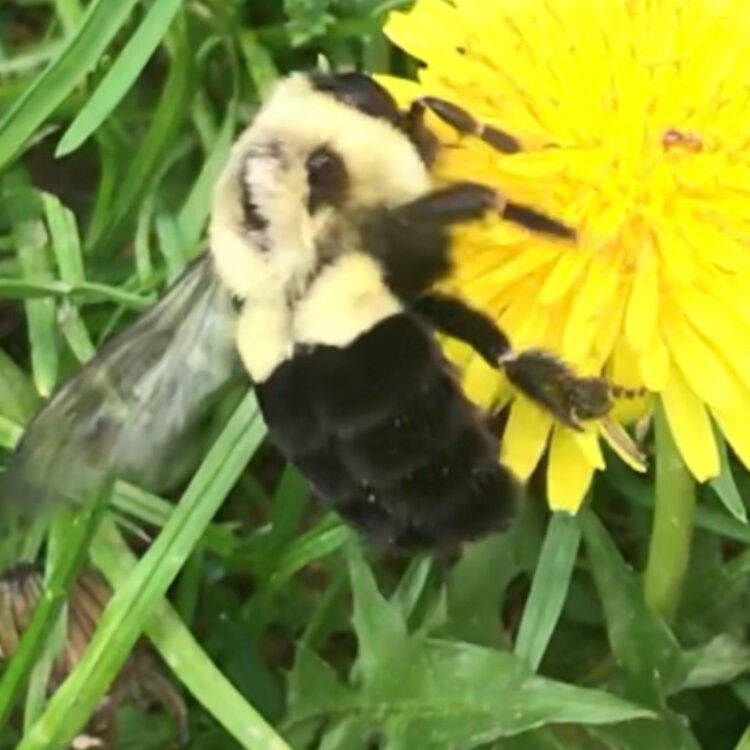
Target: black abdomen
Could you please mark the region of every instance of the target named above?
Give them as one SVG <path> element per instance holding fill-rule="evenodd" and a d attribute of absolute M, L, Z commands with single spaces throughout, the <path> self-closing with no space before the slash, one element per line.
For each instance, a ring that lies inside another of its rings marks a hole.
<path fill-rule="evenodd" d="M 463 394 L 429 331 L 407 312 L 386 319 L 345 348 L 322 346 L 300 353 L 279 367 L 258 389 L 259 400 L 271 434 L 281 451 L 306 474 L 318 492 L 347 520 L 365 531 L 377 543 L 406 547 L 438 546 L 464 540 L 507 526 L 513 520 L 519 485 L 507 469 L 498 463 L 497 442 Z"/>

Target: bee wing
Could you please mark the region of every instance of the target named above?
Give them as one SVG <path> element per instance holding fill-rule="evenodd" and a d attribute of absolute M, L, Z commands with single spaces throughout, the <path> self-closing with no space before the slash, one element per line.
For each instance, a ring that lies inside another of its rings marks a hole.
<path fill-rule="evenodd" d="M 1 497 L 26 504 L 58 497 L 77 499 L 110 476 L 135 477 L 148 486 L 158 474 L 171 450 L 185 431 L 201 417 L 212 396 L 229 380 L 237 364 L 233 336 L 233 315 L 230 295 L 215 276 L 208 253 L 204 253 L 180 278 L 157 304 L 144 313 L 135 323 L 104 346 L 96 356 L 58 390 L 27 427 L 3 477 Z"/>

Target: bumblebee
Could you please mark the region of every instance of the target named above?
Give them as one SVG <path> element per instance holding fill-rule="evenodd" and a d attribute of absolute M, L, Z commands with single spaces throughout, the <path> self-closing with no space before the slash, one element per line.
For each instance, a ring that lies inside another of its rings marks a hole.
<path fill-rule="evenodd" d="M 434 291 L 435 284 L 451 272 L 451 229 L 492 214 L 570 244 L 576 232 L 562 223 L 479 183 L 463 182 L 435 188 L 429 168 L 441 146 L 424 121 L 428 109 L 459 132 L 480 138 L 505 153 L 520 149 L 513 136 L 481 123 L 449 101 L 426 97 L 401 112 L 390 94 L 368 76 L 351 73 L 342 75 L 295 74 L 279 82 L 246 131 L 239 136 L 214 192 L 207 250 L 156 306 L 107 346 L 51 399 L 24 435 L 8 473 L 19 493 L 40 485 L 58 494 L 74 495 L 104 473 L 145 478 L 156 472 L 175 441 L 232 373 L 237 354 L 253 384 L 271 436 L 282 453 L 302 470 L 320 496 L 379 545 L 426 548 L 454 544 L 506 526 L 513 520 L 522 485 L 498 459 L 498 444 L 484 414 L 469 402 L 436 341 L 437 332 L 466 341 L 494 368 L 502 368 L 515 386 L 566 425 L 579 430 L 583 421 L 606 415 L 618 391 L 602 378 L 580 377 L 554 356 L 539 350 L 516 352 L 494 321 L 459 298 Z"/>

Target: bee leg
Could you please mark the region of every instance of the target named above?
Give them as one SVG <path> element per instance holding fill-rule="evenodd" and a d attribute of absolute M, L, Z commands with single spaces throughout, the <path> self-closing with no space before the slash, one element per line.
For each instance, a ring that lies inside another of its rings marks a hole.
<path fill-rule="evenodd" d="M 434 163 L 440 144 L 437 138 L 425 124 L 424 119 L 426 107 L 422 100 L 418 99 L 413 101 L 408 110 L 402 115 L 403 127 L 412 142 L 415 146 L 425 164 L 429 167 Z"/>
<path fill-rule="evenodd" d="M 476 136 L 496 150 L 508 154 L 515 153 L 521 150 L 521 144 L 517 139 L 508 133 L 493 126 L 480 122 L 464 109 L 448 101 L 436 97 L 426 96 L 417 100 L 422 106 L 427 108 L 461 134 Z"/>
<path fill-rule="evenodd" d="M 528 350 L 518 353 L 514 352 L 507 337 L 491 318 L 455 297 L 440 293 L 428 293 L 417 299 L 412 308 L 437 329 L 470 345 L 494 368 L 504 368 L 509 380 L 521 392 L 553 415 L 557 420 L 574 429 L 582 429 L 582 421 L 601 417 L 607 414 L 612 405 L 612 396 L 618 390 L 602 378 L 577 376 L 569 366 L 550 353 L 538 350 Z"/>
<path fill-rule="evenodd" d="M 468 344 L 493 367 L 498 367 L 503 358 L 511 354 L 510 342 L 500 328 L 485 314 L 471 307 L 461 299 L 443 293 L 431 292 L 420 297 L 413 305 L 413 310 L 436 328 L 447 335 L 460 340 Z"/>
<path fill-rule="evenodd" d="M 575 231 L 558 220 L 532 208 L 507 200 L 493 188 L 482 184 L 467 181 L 456 183 L 429 193 L 394 210 L 394 215 L 406 222 L 427 222 L 445 226 L 479 219 L 490 212 L 496 212 L 505 220 L 513 222 L 532 230 L 558 237 L 571 239 L 576 237 Z"/>

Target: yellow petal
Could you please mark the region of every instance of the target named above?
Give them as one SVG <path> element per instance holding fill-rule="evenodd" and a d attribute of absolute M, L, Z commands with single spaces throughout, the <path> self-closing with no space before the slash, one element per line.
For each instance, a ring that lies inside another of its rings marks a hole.
<path fill-rule="evenodd" d="M 750 468 L 750 420 L 748 416 L 750 412 L 750 398 L 738 408 L 730 412 L 720 412 L 716 410 L 711 410 L 721 430 L 737 455 L 746 467 Z"/>
<path fill-rule="evenodd" d="M 585 358 L 598 329 L 601 316 L 616 289 L 619 278 L 619 263 L 614 259 L 605 259 L 598 257 L 590 266 L 582 286 L 575 293 L 572 307 L 563 338 L 563 354 L 568 361 L 576 363 Z"/>
<path fill-rule="evenodd" d="M 735 380 L 726 364 L 707 341 L 700 336 L 697 332 L 672 305 L 665 305 L 662 328 L 672 359 L 677 365 L 690 387 L 702 400 L 719 409 L 727 409 L 739 401 L 741 395 Z"/>
<path fill-rule="evenodd" d="M 673 438 L 686 464 L 697 480 L 702 482 L 719 474 L 719 457 L 710 420 L 704 405 L 688 385 L 676 367 L 671 367 L 669 379 L 662 393 L 662 401 Z"/>
<path fill-rule="evenodd" d="M 513 402 L 503 435 L 500 460 L 506 465 L 524 482 L 529 477 L 543 455 L 552 423 L 551 417 L 525 397 L 518 395 Z"/>
<path fill-rule="evenodd" d="M 638 261 L 625 319 L 625 331 L 628 342 L 634 350 L 640 351 L 648 344 L 654 332 L 657 319 L 659 284 L 657 267 L 654 253 L 649 242 L 642 248 L 639 254 Z"/>
<path fill-rule="evenodd" d="M 605 463 L 599 440 L 599 435 L 597 427 L 595 425 L 582 431 L 576 431 L 572 432 L 572 436 L 582 453 L 593 467 L 597 469 L 605 469 Z"/>
<path fill-rule="evenodd" d="M 637 359 L 635 354 L 628 344 L 624 337 L 621 337 L 613 351 L 607 371 L 607 377 L 613 383 L 631 389 L 640 389 L 643 384 L 637 364 Z M 614 419 L 624 423 L 632 423 L 644 415 L 648 408 L 648 401 L 647 396 L 635 398 L 624 397 L 616 399 L 610 414 Z"/>
<path fill-rule="evenodd" d="M 569 290 L 586 266 L 588 262 L 588 257 L 574 250 L 562 253 L 552 269 L 543 285 L 539 295 L 539 301 L 544 305 L 550 305 L 560 300 Z"/>
<path fill-rule="evenodd" d="M 435 53 L 452 51 L 459 42 L 465 26 L 463 18 L 452 6 L 441 0 L 419 0 L 410 13 L 394 12 L 390 14 L 384 27 L 384 32 L 391 41 L 409 51 L 414 56 L 423 60 L 429 60 L 434 57 Z"/>
<path fill-rule="evenodd" d="M 670 359 L 666 346 L 660 333 L 656 331 L 647 347 L 641 352 L 637 362 L 644 385 L 652 392 L 659 392 L 663 390 L 669 376 Z"/>
<path fill-rule="evenodd" d="M 591 354 L 593 372 L 600 372 L 606 361 L 611 356 L 622 327 L 622 322 L 625 310 L 625 303 L 627 291 L 625 285 L 621 284 L 619 290 L 613 294 L 611 300 L 601 318 L 599 328 L 594 339 Z"/>
<path fill-rule="evenodd" d="M 554 429 L 551 443 L 547 476 L 548 501 L 552 510 L 576 513 L 581 505 L 592 479 L 594 467 L 583 453 L 579 444 L 571 430 L 558 426 Z"/>

